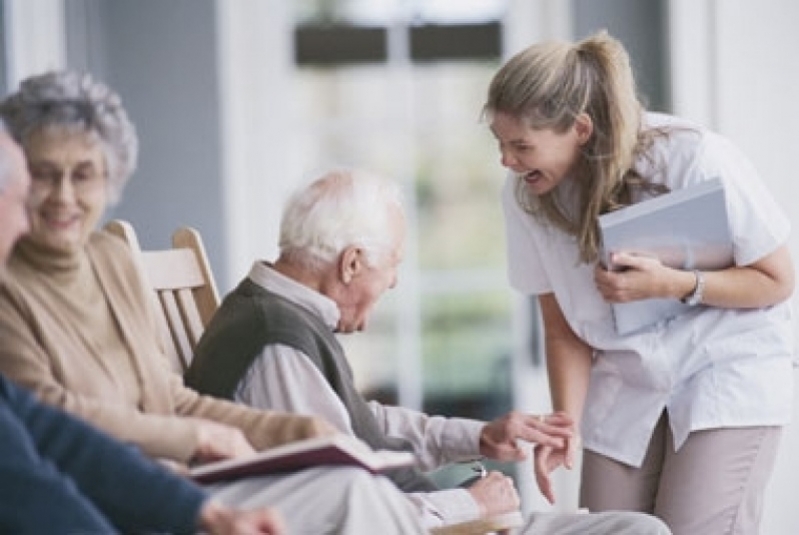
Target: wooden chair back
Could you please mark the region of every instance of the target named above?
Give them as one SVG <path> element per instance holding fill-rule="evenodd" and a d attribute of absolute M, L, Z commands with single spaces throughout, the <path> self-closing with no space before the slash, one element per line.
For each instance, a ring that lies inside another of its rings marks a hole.
<path fill-rule="evenodd" d="M 172 236 L 172 248 L 161 250 L 142 250 L 133 227 L 126 221 L 114 220 L 105 225 L 105 230 L 123 239 L 131 249 L 145 281 L 152 289 L 153 306 L 164 350 L 171 359 L 173 368 L 180 374 L 184 373 L 191 361 L 198 341 L 220 303 L 219 295 L 200 235 L 194 228 L 180 227 Z"/>

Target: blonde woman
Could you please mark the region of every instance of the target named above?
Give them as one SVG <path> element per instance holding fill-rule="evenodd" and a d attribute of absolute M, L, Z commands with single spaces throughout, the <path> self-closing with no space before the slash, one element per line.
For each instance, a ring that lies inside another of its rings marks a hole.
<path fill-rule="evenodd" d="M 764 490 L 771 474 L 781 432 L 791 414 L 793 345 L 789 299 L 794 287 L 794 270 L 787 247 L 789 223 L 744 155 L 721 136 L 677 118 L 643 111 L 638 99 L 628 55 L 620 43 L 602 31 L 577 43 L 551 42 L 533 45 L 510 59 L 493 77 L 484 110 L 509 174 L 503 196 L 508 243 L 509 277 L 514 289 L 537 297 L 544 323 L 546 354 L 553 408 L 571 414 L 581 432 L 562 450 L 539 446 L 536 455 L 537 477 L 543 492 L 554 501 L 549 475 L 557 466 L 570 466 L 582 438 L 583 456 L 581 503 L 592 511 L 625 509 L 653 513 L 665 520 L 675 534 L 720 533 L 752 534 L 758 531 Z M 720 176 L 725 189 L 734 248 L 734 267 L 704 272 L 668 268 L 657 260 L 618 251 L 611 260 L 626 269 L 609 273 L 597 261 L 600 242 L 598 215 L 668 191 L 686 187 Z M 615 334 L 609 304 L 649 298 L 679 299 L 694 305 L 689 312 L 629 335 Z"/>

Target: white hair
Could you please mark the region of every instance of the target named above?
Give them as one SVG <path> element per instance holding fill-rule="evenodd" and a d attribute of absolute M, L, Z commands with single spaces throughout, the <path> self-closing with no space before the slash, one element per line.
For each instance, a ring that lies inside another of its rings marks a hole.
<path fill-rule="evenodd" d="M 297 192 L 289 200 L 282 215 L 279 244 L 281 257 L 315 271 L 321 270 L 335 260 L 344 249 L 352 245 L 364 248 L 367 263 L 374 266 L 381 255 L 390 252 L 394 238 L 392 223 L 392 209 L 402 211 L 401 194 L 397 183 L 360 170 L 335 170 L 325 174 Z"/>
<path fill-rule="evenodd" d="M 138 155 L 138 140 L 134 126 L 130 121 L 118 95 L 107 86 L 95 80 L 87 73 L 72 71 L 53 71 L 27 78 L 21 82 L 19 90 L 5 98 L 0 104 L 0 116 L 5 119 L 9 132 L 23 147 L 27 137 L 40 129 L 54 127 L 66 128 L 76 132 L 86 132 L 95 136 L 103 149 L 108 169 L 108 182 L 109 200 L 116 203 L 125 184 L 135 169 Z"/>

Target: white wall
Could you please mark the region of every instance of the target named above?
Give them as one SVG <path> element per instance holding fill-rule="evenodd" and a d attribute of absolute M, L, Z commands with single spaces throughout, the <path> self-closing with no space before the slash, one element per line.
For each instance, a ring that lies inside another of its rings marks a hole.
<path fill-rule="evenodd" d="M 220 112 L 222 119 L 222 167 L 225 180 L 226 235 L 227 286 L 231 287 L 242 278 L 255 258 L 276 258 L 279 221 L 283 203 L 297 178 L 291 167 L 286 140 L 292 138 L 292 37 L 293 23 L 290 6 L 285 0 L 263 0 L 259 2 L 216 2 L 217 15 L 220 92 Z"/>
<path fill-rule="evenodd" d="M 63 68 L 66 62 L 66 47 L 63 3 L 59 0 L 2 0 L 5 20 L 2 31 L 8 33 L 4 37 L 7 52 L 5 77 L 9 88 L 16 88 L 20 80 L 34 74 L 53 69 Z"/>

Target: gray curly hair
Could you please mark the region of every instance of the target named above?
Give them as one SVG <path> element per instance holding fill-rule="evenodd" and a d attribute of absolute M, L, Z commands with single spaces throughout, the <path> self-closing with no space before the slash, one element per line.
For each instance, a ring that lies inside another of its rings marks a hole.
<path fill-rule="evenodd" d="M 117 202 L 125 184 L 135 169 L 138 155 L 138 140 L 134 126 L 129 119 L 118 94 L 105 85 L 94 80 L 89 74 L 72 71 L 52 71 L 43 74 L 30 77 L 21 82 L 19 90 L 0 102 L 0 116 L 5 122 L 11 135 L 24 147 L 28 136 L 39 129 L 51 127 L 63 127 L 96 135 L 101 144 L 105 157 L 108 174 L 107 186 L 110 202 Z"/>

